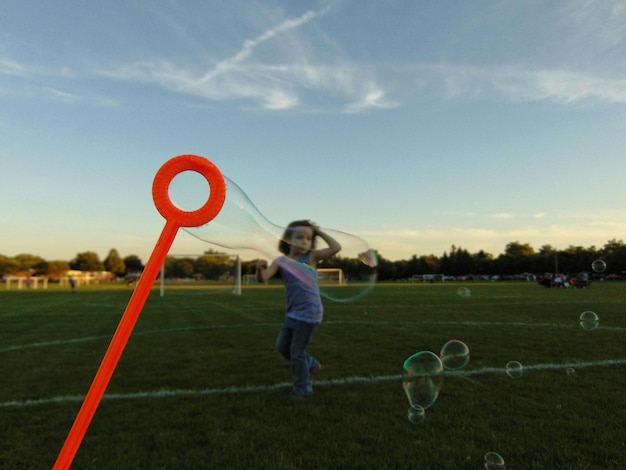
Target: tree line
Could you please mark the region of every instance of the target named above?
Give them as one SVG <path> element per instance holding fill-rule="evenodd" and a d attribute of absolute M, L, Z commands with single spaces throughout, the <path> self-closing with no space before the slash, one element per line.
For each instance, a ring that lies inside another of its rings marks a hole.
<path fill-rule="evenodd" d="M 39 256 L 30 254 L 21 254 L 11 257 L 0 254 L 0 274 L 11 275 L 23 272 L 27 272 L 37 276 L 45 276 L 53 278 L 63 276 L 70 270 L 85 271 L 109 271 L 118 276 L 122 276 L 132 272 L 141 272 L 144 266 L 140 258 L 134 254 L 122 258 L 116 249 L 111 249 L 105 259 L 101 261 L 97 253 L 90 251 L 79 253 L 70 261 L 62 260 L 55 260 L 49 261 Z"/>
<path fill-rule="evenodd" d="M 454 245 L 440 256 L 432 255 L 414 255 L 409 259 L 393 261 L 385 258 L 383 254 L 376 252 L 378 259 L 378 280 L 407 279 L 414 275 L 427 274 L 443 274 L 456 277 L 470 275 L 496 275 L 505 276 L 523 273 L 575 273 L 590 271 L 593 260 L 602 259 L 606 264 L 607 268 L 603 275 L 621 275 L 626 273 L 626 246 L 622 240 L 611 239 L 602 248 L 574 246 L 559 250 L 549 245 L 544 245 L 536 251 L 529 243 L 511 242 L 506 245 L 504 252 L 496 257 L 482 250 L 475 253 Z M 27 254 L 20 254 L 14 257 L 0 255 L 0 274 L 11 275 L 20 272 L 27 272 L 52 278 L 63 276 L 68 270 L 91 271 L 109 271 L 118 277 L 141 272 L 144 267 L 141 259 L 134 254 L 122 258 L 116 249 L 111 249 L 105 259 L 101 260 L 96 253 L 90 251 L 79 253 L 70 261 L 48 261 L 38 256 Z M 227 274 L 234 275 L 235 260 L 216 251 L 208 250 L 202 256 L 184 258 L 168 256 L 165 262 L 165 276 L 169 278 L 190 278 L 217 279 Z M 354 260 L 337 256 L 325 262 L 325 266 L 342 268 L 346 277 L 355 278 L 359 269 Z M 241 260 L 242 274 L 255 274 L 257 260 Z"/>
<path fill-rule="evenodd" d="M 622 240 L 609 240 L 602 248 L 574 246 L 559 250 L 550 245 L 544 245 L 536 251 L 529 243 L 511 242 L 506 245 L 504 252 L 496 257 L 481 250 L 475 253 L 454 245 L 440 257 L 432 255 L 420 256 L 415 255 L 408 260 L 392 261 L 379 257 L 378 279 L 406 279 L 415 274 L 443 274 L 456 277 L 470 275 L 489 275 L 510 276 L 523 273 L 541 274 L 546 273 L 556 273 L 571 274 L 585 272 L 592 272 L 592 263 L 601 258 L 606 264 L 606 271 L 601 274 L 605 276 L 611 274 L 619 276 L 626 273 L 626 246 Z"/>

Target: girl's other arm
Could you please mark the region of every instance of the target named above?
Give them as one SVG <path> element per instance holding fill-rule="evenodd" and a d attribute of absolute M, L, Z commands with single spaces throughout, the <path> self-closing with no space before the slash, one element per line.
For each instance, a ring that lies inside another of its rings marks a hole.
<path fill-rule="evenodd" d="M 265 282 L 272 278 L 277 272 L 279 267 L 276 259 L 268 266 L 266 260 L 261 260 L 257 262 L 256 270 L 257 282 Z"/>

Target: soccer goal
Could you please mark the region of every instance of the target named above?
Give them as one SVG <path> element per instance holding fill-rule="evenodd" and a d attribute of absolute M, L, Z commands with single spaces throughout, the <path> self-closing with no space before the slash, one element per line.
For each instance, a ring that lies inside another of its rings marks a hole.
<path fill-rule="evenodd" d="M 38 289 L 41 282 L 41 288 L 47 289 L 48 285 L 48 278 L 32 276 L 33 277 L 27 277 L 9 276 L 5 278 L 6 288 L 8 291 L 11 287 L 12 282 L 15 282 L 17 289 L 21 289 L 25 286 L 29 289 L 31 288 Z"/>
<path fill-rule="evenodd" d="M 195 259 L 207 257 L 210 258 L 225 258 L 229 261 L 232 261 L 234 265 L 234 272 L 230 274 L 230 269 L 219 276 L 219 281 L 226 283 L 232 283 L 233 287 L 233 294 L 238 295 L 242 295 L 242 276 L 241 261 L 239 255 L 234 255 L 213 253 L 205 254 L 188 255 L 172 254 L 168 254 L 167 258 L 182 259 Z M 166 279 L 165 278 L 165 263 L 161 266 L 160 277 L 160 296 L 163 297 L 165 292 Z"/>
<path fill-rule="evenodd" d="M 318 277 L 318 281 L 326 283 L 336 283 L 340 285 L 345 284 L 345 280 L 343 270 L 340 268 L 317 268 Z"/>

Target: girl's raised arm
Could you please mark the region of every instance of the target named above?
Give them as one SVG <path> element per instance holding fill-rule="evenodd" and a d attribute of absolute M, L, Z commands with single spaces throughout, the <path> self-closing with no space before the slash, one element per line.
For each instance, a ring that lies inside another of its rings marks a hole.
<path fill-rule="evenodd" d="M 314 230 L 314 233 L 327 243 L 328 246 L 324 248 L 315 250 L 311 252 L 310 258 L 311 264 L 316 263 L 321 260 L 329 258 L 338 253 L 342 248 L 340 243 L 327 233 L 320 229 L 317 226 Z"/>

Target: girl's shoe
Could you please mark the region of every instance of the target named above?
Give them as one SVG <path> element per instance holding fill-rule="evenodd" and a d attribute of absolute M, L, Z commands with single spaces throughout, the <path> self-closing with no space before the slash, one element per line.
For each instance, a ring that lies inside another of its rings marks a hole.
<path fill-rule="evenodd" d="M 319 363 L 318 363 L 314 370 L 313 369 L 310 373 L 310 380 L 312 381 L 315 375 L 317 375 L 322 369 L 322 365 Z"/>

